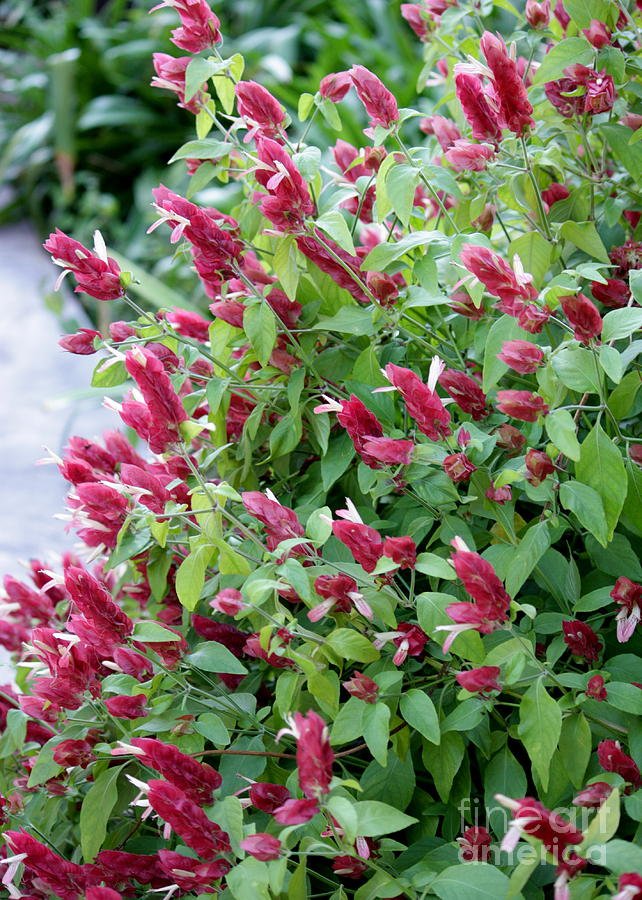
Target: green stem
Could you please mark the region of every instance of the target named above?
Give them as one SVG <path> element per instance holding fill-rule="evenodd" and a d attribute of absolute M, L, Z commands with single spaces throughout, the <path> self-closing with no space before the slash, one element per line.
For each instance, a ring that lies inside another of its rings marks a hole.
<path fill-rule="evenodd" d="M 520 138 L 526 169 L 534 191 L 535 193 L 540 221 L 544 229 L 545 235 L 548 240 L 552 241 L 553 237 L 544 207 L 540 189 L 531 166 L 525 139 L 522 134 Z"/>

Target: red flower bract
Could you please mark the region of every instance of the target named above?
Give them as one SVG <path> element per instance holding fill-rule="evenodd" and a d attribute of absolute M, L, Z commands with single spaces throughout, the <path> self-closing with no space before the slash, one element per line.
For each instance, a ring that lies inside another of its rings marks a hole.
<path fill-rule="evenodd" d="M 420 378 L 411 370 L 391 364 L 386 365 L 385 372 L 386 376 L 394 387 L 401 393 L 409 414 L 415 421 L 420 431 L 433 440 L 438 440 L 447 436 L 451 433 L 450 424 L 450 415 L 444 406 L 442 401 L 434 390 L 434 384 L 424 384 Z"/>
<path fill-rule="evenodd" d="M 602 331 L 603 323 L 599 311 L 591 301 L 583 294 L 561 297 L 560 303 L 565 314 L 574 330 L 574 335 L 577 340 L 583 343 L 588 343 L 591 339 L 599 336 Z"/>
<path fill-rule="evenodd" d="M 481 862 L 485 862 L 488 858 L 492 839 L 490 834 L 486 828 L 482 826 L 473 826 L 464 830 L 461 837 L 457 838 L 460 849 L 461 858 L 468 862 L 476 861 Z"/>
<path fill-rule="evenodd" d="M 511 340 L 504 343 L 501 351 L 498 355 L 498 358 L 515 371 L 521 374 L 531 374 L 535 372 L 542 362 L 544 357 L 543 351 L 537 346 L 529 341 L 523 340 Z"/>
<path fill-rule="evenodd" d="M 221 785 L 222 779 L 218 772 L 206 763 L 199 762 L 172 745 L 150 738 L 131 738 L 131 744 L 142 753 L 136 755 L 142 764 L 154 769 L 183 792 L 189 799 L 202 806 L 209 806 L 213 801 L 213 793 Z"/>
<path fill-rule="evenodd" d="M 349 73 L 356 91 L 370 118 L 370 124 L 374 126 L 379 125 L 385 128 L 389 128 L 400 118 L 395 98 L 376 76 L 366 68 L 360 65 L 352 66 Z"/>
<path fill-rule="evenodd" d="M 577 620 L 563 621 L 562 626 L 565 642 L 574 656 L 582 657 L 588 661 L 594 661 L 598 658 L 601 647 L 601 644 L 598 636 L 588 624 Z"/>
<path fill-rule="evenodd" d="M 256 169 L 256 179 L 269 193 L 260 202 L 261 211 L 274 226 L 286 232 L 299 232 L 303 229 L 305 218 L 313 214 L 314 205 L 307 186 L 298 169 L 288 154 L 279 143 L 262 135 L 256 139 L 257 153 L 261 166 Z"/>
<path fill-rule="evenodd" d="M 147 712 L 147 696 L 143 693 L 130 696 L 123 695 L 106 698 L 104 702 L 106 708 L 110 715 L 116 718 L 129 719 L 136 719 L 146 716 Z"/>
<path fill-rule="evenodd" d="M 493 76 L 493 84 L 503 120 L 508 128 L 516 134 L 521 135 L 535 123 L 531 116 L 533 109 L 529 101 L 524 84 L 514 60 L 509 56 L 503 39 L 486 31 L 481 38 L 480 45 Z"/>
<path fill-rule="evenodd" d="M 348 72 L 342 72 L 338 73 L 331 73 L 327 75 L 320 81 L 319 92 L 322 97 L 334 103 L 340 102 L 346 95 L 352 85 L 352 80 Z"/>
<path fill-rule="evenodd" d="M 184 792 L 174 784 L 159 780 L 149 780 L 148 785 L 148 797 L 150 805 L 159 816 L 201 857 L 208 860 L 219 853 L 230 851 L 230 845 L 227 833 L 209 819 L 196 803 L 188 798 Z"/>
<path fill-rule="evenodd" d="M 611 740 L 603 740 L 598 744 L 597 753 L 599 762 L 603 769 L 608 772 L 613 772 L 619 775 L 636 789 L 640 787 L 642 783 L 642 778 L 639 768 L 633 759 L 622 751 L 619 741 Z"/>
<path fill-rule="evenodd" d="M 379 685 L 372 679 L 360 672 L 355 671 L 352 676 L 348 681 L 342 682 L 343 686 L 350 695 L 362 700 L 367 703 L 376 703 L 379 690 Z"/>
<path fill-rule="evenodd" d="M 445 369 L 439 378 L 439 383 L 463 411 L 470 414 L 474 421 L 481 421 L 488 413 L 486 396 L 477 381 L 464 373 L 451 369 Z"/>
<path fill-rule="evenodd" d="M 59 900 L 78 900 L 85 880 L 82 867 L 66 860 L 23 830 L 18 831 L 5 831 L 4 838 L 14 854 L 25 854 L 24 865 L 31 874 L 39 879 Z"/>
<path fill-rule="evenodd" d="M 548 406 L 539 395 L 520 390 L 503 390 L 497 392 L 497 408 L 503 413 L 521 421 L 530 422 L 535 422 L 539 415 L 544 415 L 548 413 Z"/>
<path fill-rule="evenodd" d="M 481 667 L 456 673 L 455 677 L 458 683 L 469 692 L 474 693 L 488 693 L 494 690 L 501 690 L 501 687 L 497 680 L 500 673 L 499 667 L 491 666 L 483 666 Z"/>
<path fill-rule="evenodd" d="M 63 268 L 63 273 L 72 272 L 77 284 L 75 291 L 87 294 L 101 301 L 115 300 L 123 296 L 125 292 L 121 280 L 121 272 L 115 260 L 107 256 L 102 239 L 96 241 L 97 251 L 92 252 L 57 228 L 43 245 L 44 249 L 51 254 L 54 261 Z"/>
<path fill-rule="evenodd" d="M 455 624 L 451 626 L 438 626 L 436 630 L 449 632 L 443 647 L 447 652 L 459 633 L 472 629 L 484 634 L 490 633 L 507 620 L 510 603 L 510 598 L 492 566 L 478 554 L 470 551 L 461 538 L 456 538 L 451 542 L 455 549 L 451 559 L 457 575 L 474 602 L 461 602 L 450 604 L 445 611 Z"/>
<path fill-rule="evenodd" d="M 447 455 L 444 459 L 442 464 L 445 472 L 448 476 L 455 484 L 469 481 L 472 475 L 477 469 L 477 468 L 463 452 Z"/>
<path fill-rule="evenodd" d="M 174 8 L 179 15 L 181 22 L 181 27 L 172 30 L 172 42 L 178 47 L 191 53 L 196 54 L 221 42 L 222 38 L 219 30 L 220 22 L 205 0 L 163 0 L 155 9 L 166 6 Z"/>
<path fill-rule="evenodd" d="M 502 849 L 513 850 L 522 832 L 542 842 L 547 852 L 551 854 L 557 861 L 561 859 L 567 847 L 582 843 L 583 834 L 571 823 L 556 813 L 549 810 L 538 800 L 528 797 L 517 800 L 510 800 L 498 794 L 498 799 L 514 811 L 514 818 L 510 828 L 502 842 Z"/>
<path fill-rule="evenodd" d="M 299 785 L 306 797 L 316 801 L 322 796 L 328 793 L 332 776 L 332 766 L 334 755 L 330 746 L 328 729 L 323 719 L 311 709 L 306 715 L 297 712 L 290 718 L 290 729 L 283 729 L 279 734 L 290 733 L 295 737 L 297 742 L 296 757 Z"/>
<path fill-rule="evenodd" d="M 179 425 L 189 418 L 162 364 L 152 352 L 144 347 L 127 352 L 125 364 L 127 370 L 136 382 L 143 396 L 150 416 L 148 441 L 152 452 L 163 453 L 174 443 L 180 440 Z"/>
<path fill-rule="evenodd" d="M 473 137 L 481 141 L 489 141 L 494 144 L 498 144 L 501 139 L 501 129 L 498 111 L 492 107 L 484 90 L 481 81 L 477 76 L 464 73 L 457 73 L 455 79 L 457 97 L 462 107 L 465 116 L 472 128 Z"/>
<path fill-rule="evenodd" d="M 265 137 L 272 138 L 277 137 L 281 132 L 285 123 L 285 110 L 272 94 L 261 85 L 253 81 L 246 82 L 240 81 L 235 88 L 239 115 L 243 117 L 251 130 L 251 134 L 257 132 Z"/>
<path fill-rule="evenodd" d="M 279 858 L 282 845 L 280 840 L 272 835 L 260 832 L 249 836 L 240 841 L 240 847 L 256 859 L 262 861 L 267 861 L 274 860 Z"/>

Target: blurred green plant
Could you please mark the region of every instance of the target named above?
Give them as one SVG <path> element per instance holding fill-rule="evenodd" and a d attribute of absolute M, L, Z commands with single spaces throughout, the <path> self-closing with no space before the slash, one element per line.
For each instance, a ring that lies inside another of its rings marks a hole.
<path fill-rule="evenodd" d="M 164 96 L 148 86 L 152 75 L 151 55 L 153 51 L 175 52 L 167 38 L 171 10 L 161 10 L 148 17 L 151 0 L 70 0 L 63 2 L 8 0 L 0 5 L 0 20 L 5 23 L 0 38 L 0 222 L 27 215 L 43 234 L 53 222 L 87 239 L 97 226 L 104 230 L 113 244 L 138 261 L 152 259 L 155 240 L 144 237 L 144 223 L 151 220 L 149 204 L 150 189 L 161 180 L 180 189 L 186 181 L 183 164 L 165 168 L 174 148 L 185 140 L 186 120 L 181 110 L 170 110 Z M 357 7 L 348 0 L 244 0 L 235 3 L 225 0 L 216 10 L 228 35 L 246 58 L 246 77 L 259 79 L 292 109 L 302 91 L 315 91 L 322 75 L 364 61 L 394 87 L 402 104 L 413 97 L 416 85 L 406 75 L 414 65 L 418 74 L 422 65 L 416 40 L 399 15 L 399 2 L 366 0 Z M 346 109 L 343 133 L 356 139 L 360 131 L 357 115 L 352 120 Z"/>

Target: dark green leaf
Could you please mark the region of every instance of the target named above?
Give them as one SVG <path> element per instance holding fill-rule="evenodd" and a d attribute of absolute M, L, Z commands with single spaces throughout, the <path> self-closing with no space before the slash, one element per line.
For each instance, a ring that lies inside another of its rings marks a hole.
<path fill-rule="evenodd" d="M 214 641 L 207 641 L 199 644 L 196 651 L 184 658 L 189 664 L 204 671 L 217 673 L 239 675 L 246 675 L 248 671 L 242 663 L 233 655 L 229 649 L 222 644 Z"/>
<path fill-rule="evenodd" d="M 608 437 L 598 422 L 581 445 L 580 459 L 576 464 L 576 473 L 577 479 L 595 490 L 602 499 L 607 523 L 607 540 L 611 540 L 625 500 L 628 486 L 624 464 L 620 451 Z"/>
<path fill-rule="evenodd" d="M 118 796 L 117 779 L 123 767 L 107 768 L 96 778 L 84 798 L 81 807 L 79 820 L 81 848 L 85 862 L 92 862 L 102 846 L 106 836 L 108 821 Z"/>

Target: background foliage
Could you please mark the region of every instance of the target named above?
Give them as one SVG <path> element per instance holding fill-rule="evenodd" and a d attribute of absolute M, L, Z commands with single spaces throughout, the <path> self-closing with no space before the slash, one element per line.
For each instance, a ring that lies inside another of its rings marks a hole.
<path fill-rule="evenodd" d="M 153 275 L 109 256 L 99 233 L 92 251 L 58 231 L 45 246 L 81 291 L 134 317 L 62 339 L 70 353 L 100 353 L 93 378 L 127 428 L 97 443 L 74 437 L 58 465 L 70 486 L 69 517 L 82 545 L 58 570 L 33 560 L 30 583 L 7 578 L 2 642 L 17 655 L 19 695 L 3 688 L 0 748 L 5 886 L 33 898 L 115 900 L 122 895 L 254 898 L 344 897 L 627 898 L 642 896 L 640 630 L 642 525 L 640 311 L 640 12 L 602 0 L 518 9 L 502 4 L 426 6 L 418 12 L 424 59 L 389 56 L 391 34 L 410 47 L 411 33 L 400 20 L 348 25 L 356 66 L 317 90 L 327 67 L 287 86 L 290 114 L 252 78 L 273 67 L 262 43 L 243 72 L 242 39 L 202 45 L 175 86 L 183 107 L 176 128 L 194 116 L 194 132 L 174 155 L 185 195 L 155 188 L 156 243 L 172 237 Z M 150 52 L 165 49 L 156 22 L 177 24 L 172 9 L 154 14 Z M 375 68 L 380 51 L 400 102 L 361 62 Z M 359 44 L 365 29 L 382 34 L 375 55 Z M 423 99 L 401 96 L 417 75 Z M 487 27 L 499 23 L 514 54 Z"/>

